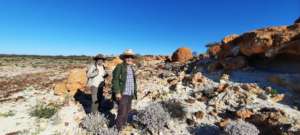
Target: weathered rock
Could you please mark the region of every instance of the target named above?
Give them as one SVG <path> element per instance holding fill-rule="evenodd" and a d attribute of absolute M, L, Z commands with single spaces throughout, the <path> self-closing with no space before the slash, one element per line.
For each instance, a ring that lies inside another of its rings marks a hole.
<path fill-rule="evenodd" d="M 219 70 L 223 68 L 222 64 L 220 62 L 216 61 L 217 62 L 213 62 L 208 65 L 207 70 L 210 72 L 214 72 Z"/>
<path fill-rule="evenodd" d="M 74 69 L 72 70 L 71 70 L 66 80 L 55 85 L 54 89 L 55 93 L 56 94 L 60 95 L 67 94 L 74 95 L 78 89 L 79 90 L 85 91 L 87 79 L 86 73 L 86 69 Z"/>
<path fill-rule="evenodd" d="M 246 109 L 244 108 L 236 112 L 236 116 L 240 118 L 245 119 L 250 117 L 254 114 L 252 110 Z"/>
<path fill-rule="evenodd" d="M 57 82 L 59 83 L 55 84 L 54 89 L 54 93 L 57 95 L 63 95 L 67 93 L 68 93 L 66 86 L 67 82 L 67 80 L 63 80 L 62 82 Z"/>
<path fill-rule="evenodd" d="M 227 36 L 223 38 L 222 43 L 225 44 L 229 43 L 235 39 L 239 37 L 240 36 L 236 34 L 232 34 L 232 35 Z"/>
<path fill-rule="evenodd" d="M 288 127 L 291 127 L 287 124 L 288 122 L 288 118 L 285 113 L 281 110 L 276 109 L 272 108 L 262 108 L 260 111 L 246 120 L 250 122 L 257 126 L 260 130 L 262 134 L 266 134 L 279 135 L 287 133 Z"/>
<path fill-rule="evenodd" d="M 109 70 L 113 70 L 115 67 L 117 65 L 123 62 L 122 61 L 119 57 L 118 57 L 116 57 L 111 60 L 106 61 L 105 63 L 105 67 Z"/>
<path fill-rule="evenodd" d="M 172 57 L 172 61 L 175 62 L 185 63 L 189 60 L 193 58 L 192 51 L 188 48 L 181 48 L 177 49 L 173 54 Z"/>
<path fill-rule="evenodd" d="M 224 69 L 227 70 L 234 70 L 242 68 L 246 66 L 247 64 L 247 62 L 245 58 L 246 57 L 240 56 L 236 57 L 229 57 L 221 61 L 220 62 Z"/>
<path fill-rule="evenodd" d="M 245 90 L 253 93 L 258 95 L 264 92 L 263 91 L 259 86 L 256 85 L 258 84 L 243 84 L 242 83 L 241 88 Z"/>
<path fill-rule="evenodd" d="M 228 89 L 229 85 L 228 83 L 220 83 L 218 87 L 217 87 L 215 91 L 220 92 L 222 92 L 226 90 L 227 87 Z"/>
<path fill-rule="evenodd" d="M 222 128 L 226 127 L 230 122 L 230 119 L 226 118 L 227 119 L 222 119 L 221 121 L 217 123 L 218 126 Z"/>
<path fill-rule="evenodd" d="M 222 48 L 221 49 L 221 44 L 216 44 L 218 43 L 211 45 L 210 45 L 208 49 L 208 52 L 210 56 L 217 56 L 220 52 Z"/>
<path fill-rule="evenodd" d="M 198 85 L 202 83 L 205 83 L 205 79 L 202 74 L 201 72 L 197 72 L 197 73 L 193 75 L 192 79 L 192 83 L 194 86 Z"/>
<path fill-rule="evenodd" d="M 290 42 L 294 41 L 296 36 L 300 33 L 300 27 L 297 26 L 297 24 L 296 24 L 289 26 L 290 27 L 284 26 L 272 27 L 260 29 L 250 32 L 244 34 L 234 40 L 233 42 L 237 45 L 241 47 L 240 49 L 243 54 L 247 56 L 250 56 L 258 54 L 263 54 L 268 57 L 274 56 L 277 55 L 280 50 L 289 46 L 289 42 Z M 272 53 L 266 53 L 271 49 L 275 50 L 277 51 L 272 51 Z"/>
<path fill-rule="evenodd" d="M 223 84 L 228 82 L 230 77 L 228 74 L 222 74 L 222 76 L 220 78 L 220 83 L 222 83 Z"/>
<path fill-rule="evenodd" d="M 201 111 L 197 111 L 199 112 L 195 112 L 194 115 L 196 118 L 196 119 L 200 120 L 204 117 L 204 113 Z"/>
<path fill-rule="evenodd" d="M 73 96 L 78 89 L 82 90 L 86 87 L 87 77 L 86 73 L 86 69 L 74 69 L 72 70 L 71 70 L 69 75 L 67 79 L 67 83 L 66 86 L 67 90 L 69 90 L 72 94 Z"/>
<path fill-rule="evenodd" d="M 191 98 L 187 98 L 189 99 L 185 99 L 185 102 L 192 104 L 196 102 L 196 100 Z"/>
<path fill-rule="evenodd" d="M 278 94 L 276 95 L 270 99 L 274 102 L 278 102 L 283 100 L 285 96 L 284 94 Z"/>

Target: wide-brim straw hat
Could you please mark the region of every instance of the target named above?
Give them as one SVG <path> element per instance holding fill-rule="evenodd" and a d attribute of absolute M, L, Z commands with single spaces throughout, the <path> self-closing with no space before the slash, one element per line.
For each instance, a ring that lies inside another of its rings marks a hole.
<path fill-rule="evenodd" d="M 99 60 L 100 59 L 105 60 L 106 59 L 103 54 L 98 54 L 92 58 L 95 60 Z"/>
<path fill-rule="evenodd" d="M 123 59 L 126 57 L 130 56 L 134 58 L 136 57 L 136 56 L 132 49 L 127 49 L 123 52 L 124 53 L 120 55 L 120 58 Z"/>

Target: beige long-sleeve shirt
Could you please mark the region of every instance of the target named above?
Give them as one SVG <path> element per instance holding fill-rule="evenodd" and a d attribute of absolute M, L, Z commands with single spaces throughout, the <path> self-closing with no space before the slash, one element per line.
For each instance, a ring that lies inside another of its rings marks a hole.
<path fill-rule="evenodd" d="M 98 87 L 100 83 L 104 82 L 104 75 L 105 77 L 107 73 L 106 72 L 104 68 L 104 66 L 98 65 L 96 66 L 95 64 L 91 64 L 88 66 L 87 73 L 87 80 L 88 78 L 87 86 L 92 87 L 90 86 Z"/>

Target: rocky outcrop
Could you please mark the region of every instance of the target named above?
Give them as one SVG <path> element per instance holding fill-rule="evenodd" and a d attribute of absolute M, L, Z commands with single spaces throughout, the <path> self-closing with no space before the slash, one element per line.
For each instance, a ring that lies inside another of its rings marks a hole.
<path fill-rule="evenodd" d="M 295 23 L 300 23 L 300 16 L 296 21 L 295 19 Z"/>
<path fill-rule="evenodd" d="M 240 36 L 236 34 L 232 34 L 232 35 L 227 36 L 223 38 L 222 42 L 223 44 L 227 44 L 231 42 Z"/>
<path fill-rule="evenodd" d="M 277 59 L 277 56 L 283 56 L 291 58 L 300 57 L 300 24 L 298 19 L 295 23 L 289 26 L 278 26 L 270 27 L 259 29 L 239 35 L 231 35 L 224 38 L 221 42 L 208 45 L 209 49 L 208 48 L 208 53 L 214 58 L 218 61 L 213 64 L 215 65 L 219 65 L 215 63 L 221 64 L 223 69 L 227 69 L 232 70 L 239 69 L 245 67 L 249 64 L 253 64 L 248 62 L 249 60 L 254 59 L 257 61 L 261 60 L 270 59 Z M 211 67 L 216 67 L 212 65 Z"/>
<path fill-rule="evenodd" d="M 69 94 L 73 96 L 76 92 L 78 89 L 84 91 L 86 86 L 87 79 L 86 74 L 86 69 L 74 69 L 72 70 L 71 70 L 66 80 L 63 80 L 63 81 L 56 84 L 55 85 L 54 90 L 55 94 L 60 95 Z"/>
<path fill-rule="evenodd" d="M 172 57 L 172 61 L 175 62 L 185 63 L 189 60 L 193 58 L 192 51 L 188 48 L 181 48 L 177 49 L 173 54 Z"/>
<path fill-rule="evenodd" d="M 115 57 L 111 60 L 107 60 L 105 63 L 105 67 L 109 70 L 113 70 L 115 67 L 117 65 L 123 62 L 122 61 L 119 57 Z"/>

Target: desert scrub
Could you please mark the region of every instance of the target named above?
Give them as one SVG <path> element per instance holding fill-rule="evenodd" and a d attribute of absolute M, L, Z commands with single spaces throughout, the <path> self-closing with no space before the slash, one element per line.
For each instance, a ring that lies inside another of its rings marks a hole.
<path fill-rule="evenodd" d="M 244 121 L 242 120 L 236 120 L 238 121 L 233 121 L 228 124 L 225 128 L 224 131 L 224 135 L 258 135 L 260 133 L 258 129 L 252 124 Z"/>
<path fill-rule="evenodd" d="M 0 111 L 0 117 L 10 117 L 15 115 L 15 113 L 13 111 L 9 110 L 8 112 L 2 113 Z"/>
<path fill-rule="evenodd" d="M 170 121 L 170 116 L 168 112 L 166 112 L 160 103 L 156 103 L 148 106 L 143 110 L 139 111 L 136 117 L 136 120 L 144 127 L 143 131 L 147 131 L 153 134 L 158 134 L 167 126 L 168 122 L 169 119 Z"/>
<path fill-rule="evenodd" d="M 118 135 L 118 130 L 117 132 L 116 128 L 108 128 L 108 121 L 104 116 L 97 112 L 98 113 L 92 113 L 86 116 L 82 123 L 81 123 L 83 128 L 87 130 L 88 132 L 92 134 L 103 135 Z"/>
<path fill-rule="evenodd" d="M 168 112 L 169 112 L 170 116 L 173 118 L 178 118 L 179 120 L 183 120 L 185 118 L 186 114 L 186 111 L 185 113 L 184 108 L 180 102 L 175 99 L 169 99 L 171 100 L 163 101 L 161 103 L 164 109 Z"/>
<path fill-rule="evenodd" d="M 54 104 L 52 105 L 45 105 L 39 104 L 37 105 L 36 105 L 30 113 L 30 116 L 35 117 L 42 118 L 46 118 L 46 119 L 50 118 L 58 111 L 59 107 L 59 106 Z"/>

